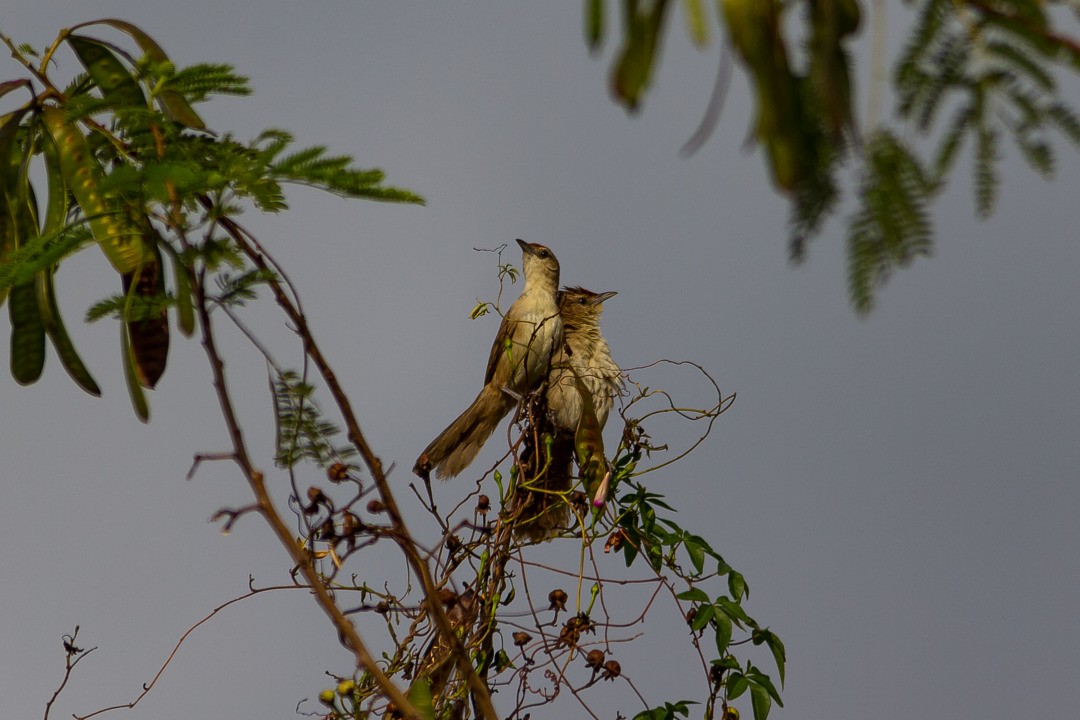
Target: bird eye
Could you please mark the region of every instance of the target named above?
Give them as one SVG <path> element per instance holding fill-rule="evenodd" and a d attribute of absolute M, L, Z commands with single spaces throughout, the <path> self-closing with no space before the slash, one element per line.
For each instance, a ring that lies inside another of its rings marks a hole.
<path fill-rule="evenodd" d="M 578 300 L 578 304 L 583 305 L 587 304 L 587 302 L 585 298 L 579 298 Z"/>
<path fill-rule="evenodd" d="M 549 257 L 549 252 L 546 250 L 541 250 L 538 254 L 540 258 L 545 258 Z"/>

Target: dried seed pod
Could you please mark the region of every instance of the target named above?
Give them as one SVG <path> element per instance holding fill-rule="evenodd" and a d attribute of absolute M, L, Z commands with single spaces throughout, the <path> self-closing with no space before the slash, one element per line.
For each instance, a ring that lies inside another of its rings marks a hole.
<path fill-rule="evenodd" d="M 564 611 L 566 610 L 566 603 L 568 599 L 567 593 L 561 589 L 557 589 L 550 592 L 548 596 L 549 604 L 549 610 Z"/>
<path fill-rule="evenodd" d="M 481 514 L 486 514 L 490 509 L 490 499 L 487 495 L 481 494 L 478 498 L 477 502 L 476 511 Z"/>
<path fill-rule="evenodd" d="M 376 604 L 375 609 L 375 613 L 382 615 L 387 615 L 390 611 L 390 603 L 385 600 L 381 600 Z"/>
<path fill-rule="evenodd" d="M 350 537 L 358 532 L 362 529 L 363 524 L 357 516 L 351 512 L 345 511 L 342 518 L 342 526 L 341 535 L 345 537 Z"/>
<path fill-rule="evenodd" d="M 600 670 L 604 663 L 605 659 L 605 654 L 603 650 L 595 649 L 589 652 L 586 656 L 586 665 L 595 671 Z"/>
<path fill-rule="evenodd" d="M 513 644 L 518 647 L 522 647 L 531 641 L 532 637 L 529 633 L 522 631 L 517 631 L 512 634 Z"/>
<path fill-rule="evenodd" d="M 384 512 L 386 508 L 382 501 L 377 499 L 373 499 L 369 501 L 366 507 L 368 512 L 372 514 L 380 514 Z"/>
<path fill-rule="evenodd" d="M 620 528 L 612 533 L 607 540 L 604 548 L 604 552 L 607 553 L 612 550 L 619 551 L 623 544 L 626 538 L 625 532 Z"/>
<path fill-rule="evenodd" d="M 328 519 L 320 525 L 317 535 L 318 539 L 324 541 L 333 540 L 336 536 L 336 531 L 333 519 Z"/>
<path fill-rule="evenodd" d="M 613 680 L 621 675 L 621 666 L 616 660 L 608 660 L 603 667 L 602 679 L 607 680 Z"/>
<path fill-rule="evenodd" d="M 347 479 L 349 475 L 350 467 L 346 464 L 338 462 L 330 465 L 327 469 L 327 477 L 329 481 L 339 483 Z"/>
<path fill-rule="evenodd" d="M 315 486 L 310 486 L 307 491 L 307 497 L 310 504 L 304 510 L 305 514 L 309 515 L 314 514 L 318 511 L 320 505 L 328 507 L 332 507 L 332 503 L 319 487 Z"/>

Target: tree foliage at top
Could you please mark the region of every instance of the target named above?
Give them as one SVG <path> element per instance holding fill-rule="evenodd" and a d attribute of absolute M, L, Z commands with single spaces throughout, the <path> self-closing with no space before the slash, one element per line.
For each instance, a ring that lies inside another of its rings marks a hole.
<path fill-rule="evenodd" d="M 858 209 L 849 220 L 847 233 L 849 293 L 854 310 L 863 315 L 873 309 L 876 292 L 892 272 L 934 248 L 928 209 L 943 188 L 964 144 L 972 146 L 974 205 L 980 218 L 991 214 L 998 195 L 1002 141 L 1008 139 L 1037 174 L 1048 178 L 1054 173 L 1052 138 L 1055 133 L 1080 146 L 1080 119 L 1060 95 L 1058 77 L 1080 71 L 1080 39 L 1061 29 L 1067 10 L 1080 11 L 1072 0 L 906 0 L 916 13 L 914 28 L 897 60 L 893 75 L 897 122 L 932 140 L 935 149 L 924 161 L 905 134 L 887 126 L 870 127 L 864 138 L 856 121 L 854 83 L 849 42 L 863 24 L 865 3 L 854 0 L 718 0 L 715 18 L 748 75 L 757 101 L 752 129 L 776 188 L 789 198 L 791 207 L 789 247 L 792 259 L 803 260 L 809 245 L 838 207 L 840 170 L 851 160 L 858 178 Z M 614 100 L 636 112 L 652 82 L 668 16 L 676 4 L 681 6 L 690 38 L 698 47 L 707 44 L 712 26 L 705 0 L 627 0 L 621 3 L 620 43 L 610 72 Z M 609 23 L 605 0 L 585 0 L 585 36 L 590 49 L 599 49 Z M 714 101 L 703 126 L 706 131 L 716 119 Z M 718 88 L 726 81 L 722 70 Z"/>

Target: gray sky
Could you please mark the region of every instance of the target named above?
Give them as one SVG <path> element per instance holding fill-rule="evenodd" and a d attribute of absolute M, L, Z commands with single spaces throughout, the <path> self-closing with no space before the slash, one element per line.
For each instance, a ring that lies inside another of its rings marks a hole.
<path fill-rule="evenodd" d="M 639 117 L 630 119 L 606 96 L 608 61 L 590 60 L 581 39 L 580 3 L 168 3 L 35 0 L 6 13 L 0 29 L 18 41 L 45 45 L 61 26 L 104 15 L 129 19 L 153 34 L 178 63 L 226 61 L 253 79 L 253 98 L 215 100 L 201 111 L 212 128 L 246 138 L 269 126 L 293 130 L 302 144 L 324 143 L 428 197 L 427 208 L 352 202 L 297 189 L 287 214 L 244 219 L 288 268 L 373 445 L 405 496 L 415 455 L 476 393 L 496 323 L 466 319 L 474 302 L 496 292 L 493 260 L 472 250 L 522 238 L 551 245 L 562 262 L 564 282 L 620 292 L 606 307 L 604 330 L 620 363 L 633 367 L 664 357 L 699 361 L 738 400 L 691 459 L 647 478 L 749 580 L 750 612 L 784 638 L 789 660 L 783 718 L 1067 717 L 1075 713 L 1080 655 L 1080 485 L 1080 403 L 1077 281 L 1080 162 L 1063 147 L 1055 183 L 1038 181 L 1009 150 L 1002 199 L 991 222 L 974 221 L 969 176 L 961 171 L 935 211 L 937 251 L 893 278 L 868 320 L 854 318 L 845 296 L 842 226 L 833 223 L 797 270 L 786 263 L 784 202 L 769 190 L 758 153 L 743 152 L 750 103 L 741 74 L 736 77 L 719 129 L 695 158 L 680 161 L 676 151 L 697 125 L 713 80 L 716 54 L 689 50 L 678 16 L 652 93 Z M 116 327 L 78 322 L 88 303 L 119 288 L 100 255 L 90 250 L 61 269 L 59 289 L 76 341 L 105 391 L 101 400 L 81 394 L 51 356 L 43 380 L 29 389 L 0 381 L 0 442 L 6 492 L 0 513 L 0 716 L 38 717 L 63 674 L 60 635 L 81 624 L 80 645 L 101 647 L 80 666 L 53 713 L 58 718 L 132 700 L 189 625 L 246 588 L 249 572 L 261 586 L 286 581 L 287 561 L 263 524 L 248 517 L 226 538 L 205 520 L 221 506 L 246 503 L 247 488 L 231 466 L 207 467 L 191 483 L 183 480 L 194 452 L 224 449 L 226 441 L 200 347 L 177 341 L 145 427 L 131 414 L 119 369 Z M 153 692 L 129 715 L 164 720 L 194 717 L 292 717 L 294 704 L 326 685 L 323 670 L 345 672 L 348 663 L 326 621 L 302 591 L 265 594 L 226 611 L 194 633 Z M 701 697 L 681 627 L 658 623 L 621 665 L 656 700 Z M 233 385 L 263 467 L 271 466 L 265 377 L 256 355 L 231 337 Z M 284 353 L 289 337 L 268 305 L 248 314 Z M 688 374 L 650 377 L 692 404 L 704 387 Z M 573 566 L 577 549 L 567 541 L 546 547 L 536 556 Z M 466 490 L 462 481 L 439 489 L 446 499 Z M 686 429 L 670 426 L 668 440 L 686 444 Z M 5 59 L 1 78 L 15 77 L 21 68 Z"/>

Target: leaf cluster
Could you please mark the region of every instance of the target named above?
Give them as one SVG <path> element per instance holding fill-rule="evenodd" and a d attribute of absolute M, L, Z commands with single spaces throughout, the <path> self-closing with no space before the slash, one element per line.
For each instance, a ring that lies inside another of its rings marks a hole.
<path fill-rule="evenodd" d="M 194 293 L 202 292 L 219 306 L 236 307 L 253 298 L 256 286 L 267 282 L 268 272 L 249 266 L 236 246 L 239 236 L 235 218 L 248 205 L 269 213 L 286 209 L 286 185 L 304 185 L 349 198 L 418 203 L 423 199 L 412 192 L 386 185 L 381 170 L 356 167 L 351 156 L 331 154 L 323 145 L 296 150 L 291 134 L 270 129 L 248 143 L 209 131 L 194 106 L 216 95 L 249 95 L 248 80 L 226 65 L 202 63 L 178 69 L 160 46 L 140 28 L 121 20 L 85 22 L 61 33 L 46 51 L 38 52 L 1 38 L 31 76 L 0 83 L 0 97 L 26 90 L 30 100 L 0 116 L 0 303 L 11 294 L 13 376 L 24 385 L 35 381 L 43 371 L 45 337 L 52 341 L 65 368 L 82 388 L 97 395 L 99 390 L 65 332 L 51 278 L 64 259 L 96 243 L 121 277 L 123 292 L 96 303 L 87 314 L 89 321 L 111 316 L 122 320 L 122 364 L 137 415 L 149 419 L 144 388 L 152 388 L 164 370 L 168 343 L 168 311 L 173 310 L 183 335 L 194 332 Z M 82 67 L 65 81 L 56 78 L 55 54 L 63 45 L 71 49 Z M 126 42 L 116 43 L 84 34 L 91 27 L 120 32 Z M 39 205 L 32 176 L 44 164 L 46 206 Z M 214 280 L 219 292 L 211 295 L 205 281 Z"/>
<path fill-rule="evenodd" d="M 935 148 L 929 161 L 920 161 L 914 145 L 887 127 L 873 128 L 864 143 L 855 120 L 852 63 L 847 41 L 860 28 L 867 3 L 856 0 L 718 0 L 716 18 L 749 78 L 757 101 L 751 136 L 760 146 L 776 186 L 791 201 L 789 248 L 793 261 L 805 259 L 809 241 L 822 232 L 841 198 L 841 172 L 854 153 L 859 210 L 850 218 L 847 233 L 849 295 L 856 313 L 870 312 L 877 292 L 893 271 L 932 249 L 933 233 L 927 213 L 948 179 L 965 144 L 972 146 L 972 183 L 976 214 L 983 219 L 991 215 L 999 194 L 1003 140 L 1008 139 L 1031 168 L 1045 179 L 1054 175 L 1054 136 L 1080 147 L 1080 117 L 1060 91 L 1060 76 L 1080 72 L 1080 40 L 1061 29 L 1069 16 L 1057 8 L 1076 3 L 1035 0 L 907 0 L 917 19 L 894 68 L 893 83 L 898 101 L 895 118 L 923 135 L 933 135 Z M 611 74 L 615 100 L 632 110 L 640 106 L 659 58 L 665 15 L 674 3 L 639 0 L 620 4 L 623 9 L 622 42 Z M 600 48 L 608 24 L 605 0 L 586 0 L 586 41 L 593 50 Z M 688 0 L 682 4 L 688 36 L 699 47 L 708 41 L 707 15 L 699 0 Z M 724 62 L 700 134 L 706 136 L 716 120 L 728 80 Z M 900 193 L 895 199 L 868 188 L 878 179 Z M 886 169 L 887 155 L 897 158 L 903 167 Z"/>

